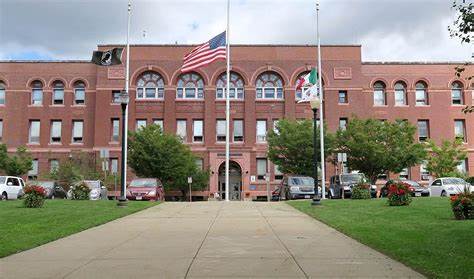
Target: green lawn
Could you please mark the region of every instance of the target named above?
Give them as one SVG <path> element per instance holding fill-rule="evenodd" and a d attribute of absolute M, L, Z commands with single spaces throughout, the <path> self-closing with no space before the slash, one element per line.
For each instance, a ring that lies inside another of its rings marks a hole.
<path fill-rule="evenodd" d="M 436 278 L 474 278 L 474 220 L 464 221 L 454 221 L 448 198 L 415 198 L 409 206 L 397 207 L 388 207 L 386 199 L 360 200 L 324 200 L 319 207 L 311 206 L 309 201 L 293 201 L 287 202 L 297 209 L 331 226 L 349 236 L 389 256 L 402 262 L 429 277 Z"/>
<path fill-rule="evenodd" d="M 158 204 L 151 202 L 129 202 L 127 207 L 121 208 L 117 207 L 116 201 L 84 201 L 62 200 L 46 200 L 43 208 L 24 208 L 21 200 L 11 201 L 0 202 L 0 258 L 21 251 L 26 250 L 69 235 L 110 221 L 138 211 L 152 206 Z"/>

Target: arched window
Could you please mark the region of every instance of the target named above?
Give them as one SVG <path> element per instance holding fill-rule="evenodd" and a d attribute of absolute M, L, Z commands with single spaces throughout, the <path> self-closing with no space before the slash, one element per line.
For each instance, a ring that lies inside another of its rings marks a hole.
<path fill-rule="evenodd" d="M 425 82 L 421 81 L 420 81 L 416 83 L 415 87 L 416 105 L 419 106 L 428 105 L 428 95 L 426 90 L 427 86 Z"/>
<path fill-rule="evenodd" d="M 398 81 L 395 85 L 394 87 L 395 91 L 394 96 L 395 94 L 395 105 L 398 106 L 403 106 L 408 104 L 407 101 L 407 96 L 406 85 L 404 82 L 400 81 Z"/>
<path fill-rule="evenodd" d="M 374 105 L 377 106 L 384 106 L 387 104 L 386 101 L 386 94 L 385 87 L 386 89 L 385 83 L 382 82 L 382 81 L 378 81 L 374 83 Z"/>
<path fill-rule="evenodd" d="M 303 92 L 304 92 L 310 88 L 307 86 L 305 86 L 300 88 L 295 92 L 295 100 L 301 100 L 303 96 Z M 305 76 L 310 72 L 308 71 L 301 73 L 296 80 L 298 81 L 301 78 Z"/>
<path fill-rule="evenodd" d="M 149 71 L 142 74 L 138 80 L 136 85 L 137 85 L 136 99 L 164 99 L 164 82 L 162 76 L 155 72 Z"/>
<path fill-rule="evenodd" d="M 63 105 L 64 103 L 64 85 L 62 81 L 55 81 L 53 84 L 53 94 L 52 101 L 53 105 Z"/>
<path fill-rule="evenodd" d="M 256 84 L 256 99 L 283 99 L 283 82 L 281 77 L 277 74 L 273 72 L 265 72 L 260 75 L 257 79 Z"/>
<path fill-rule="evenodd" d="M 193 73 L 187 73 L 180 76 L 178 80 L 177 84 L 176 99 L 204 99 L 204 83 L 200 75 Z"/>
<path fill-rule="evenodd" d="M 456 81 L 457 82 L 453 82 L 451 86 L 451 92 L 452 104 L 455 105 L 460 105 L 464 104 L 463 96 L 462 85 L 460 82 Z"/>
<path fill-rule="evenodd" d="M 243 80 L 240 75 L 234 72 L 230 72 L 230 83 L 229 98 L 232 99 L 244 99 L 244 84 Z M 227 85 L 227 77 L 226 73 L 222 73 L 219 77 L 216 84 L 216 99 L 225 99 L 225 96 L 226 97 L 224 93 L 226 89 Z"/>
<path fill-rule="evenodd" d="M 43 83 L 40 81 L 37 80 L 32 82 L 32 87 L 31 104 L 34 105 L 42 105 L 43 95 Z"/>
<path fill-rule="evenodd" d="M 6 87 L 4 83 L 0 81 L 0 105 L 4 105 L 5 103 L 5 89 Z"/>
<path fill-rule="evenodd" d="M 80 81 L 78 81 L 74 83 L 74 104 L 77 105 L 84 105 L 85 103 L 85 86 L 84 82 Z"/>

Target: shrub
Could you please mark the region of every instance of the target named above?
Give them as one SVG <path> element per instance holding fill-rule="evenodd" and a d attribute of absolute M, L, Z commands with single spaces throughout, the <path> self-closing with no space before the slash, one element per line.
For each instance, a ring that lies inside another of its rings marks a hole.
<path fill-rule="evenodd" d="M 29 185 L 24 188 L 25 195 L 24 196 L 24 203 L 25 207 L 30 208 L 39 208 L 43 206 L 46 193 L 44 188 L 39 186 L 31 186 Z"/>
<path fill-rule="evenodd" d="M 390 206 L 405 206 L 410 204 L 412 200 L 411 194 L 412 190 L 411 186 L 409 184 L 402 182 L 396 182 L 398 183 L 393 183 L 389 185 L 388 186 L 388 202 Z"/>
<path fill-rule="evenodd" d="M 358 183 L 357 185 L 353 186 L 352 190 L 352 194 L 351 198 L 354 199 L 369 199 L 371 198 L 370 191 L 370 185 L 365 183 Z"/>
<path fill-rule="evenodd" d="M 89 194 L 91 190 L 84 182 L 77 184 L 72 186 L 70 190 L 71 192 L 71 199 L 76 200 L 88 200 L 89 198 Z"/>
<path fill-rule="evenodd" d="M 463 192 L 457 195 L 451 197 L 451 205 L 453 213 L 455 218 L 459 220 L 470 219 L 474 219 L 474 194 L 470 193 L 468 186 L 466 186 Z"/>

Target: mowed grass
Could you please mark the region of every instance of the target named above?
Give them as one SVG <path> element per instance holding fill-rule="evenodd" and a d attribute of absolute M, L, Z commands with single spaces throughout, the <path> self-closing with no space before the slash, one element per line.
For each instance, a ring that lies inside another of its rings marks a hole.
<path fill-rule="evenodd" d="M 104 200 L 98 201 L 51 200 L 46 200 L 43 208 L 25 208 L 22 201 L 21 200 L 11 201 L 0 202 L 0 258 L 15 253 L 35 247 L 43 244 L 69 235 L 113 220 L 141 210 L 156 205 L 156 202 L 129 202 L 127 207 L 120 208 L 116 205 L 116 201 L 108 201 Z"/>
<path fill-rule="evenodd" d="M 357 200 L 322 200 L 322 206 L 311 206 L 310 201 L 293 201 L 287 202 L 293 207 L 321 221 L 351 237 L 393 258 L 402 262 L 429 277 L 436 278 L 474 278 L 474 220 L 462 221 L 453 220 L 449 198 L 414 198 L 410 206 L 394 207 L 387 206 L 387 199 Z"/>

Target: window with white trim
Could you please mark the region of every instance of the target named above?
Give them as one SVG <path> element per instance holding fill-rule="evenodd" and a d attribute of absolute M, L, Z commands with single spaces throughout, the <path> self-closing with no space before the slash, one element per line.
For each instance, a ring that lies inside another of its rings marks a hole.
<path fill-rule="evenodd" d="M 143 128 L 147 126 L 147 120 L 145 119 L 137 119 L 136 122 L 135 131 L 138 131 Z"/>
<path fill-rule="evenodd" d="M 464 142 L 466 142 L 465 121 L 466 120 L 455 120 L 454 126 L 455 137 L 456 139 L 460 139 Z"/>
<path fill-rule="evenodd" d="M 6 104 L 5 103 L 5 89 L 6 87 L 4 83 L 2 82 L 0 82 L 0 105 Z"/>
<path fill-rule="evenodd" d="M 278 165 L 274 164 L 274 179 L 277 180 L 282 180 L 283 178 L 283 174 L 280 170 Z"/>
<path fill-rule="evenodd" d="M 233 125 L 233 141 L 236 142 L 243 142 L 244 140 L 244 130 L 243 120 L 239 119 L 235 119 Z"/>
<path fill-rule="evenodd" d="M 176 133 L 177 136 L 184 142 L 186 142 L 187 135 L 186 120 L 177 120 Z"/>
<path fill-rule="evenodd" d="M 240 75 L 234 72 L 230 72 L 230 82 L 229 99 L 234 100 L 244 100 L 244 84 L 243 80 Z M 226 73 L 222 73 L 219 77 L 216 83 L 216 99 L 226 99 L 225 93 L 227 86 L 227 77 Z"/>
<path fill-rule="evenodd" d="M 348 94 L 346 90 L 339 90 L 338 95 L 338 103 L 341 104 L 347 104 L 348 102 L 348 98 L 347 94 Z"/>
<path fill-rule="evenodd" d="M 455 105 L 460 105 L 464 104 L 463 96 L 462 85 L 460 82 L 453 82 L 451 88 L 451 92 L 452 104 Z"/>
<path fill-rule="evenodd" d="M 41 81 L 34 81 L 32 84 L 33 89 L 32 87 L 31 104 L 34 105 L 42 105 L 43 95 L 43 85 Z"/>
<path fill-rule="evenodd" d="M 386 94 L 385 87 L 386 89 L 385 83 L 384 83 L 380 81 L 376 81 L 378 82 L 374 83 L 374 96 L 373 94 L 374 100 L 374 105 L 377 106 L 384 106 L 387 104 L 386 101 Z"/>
<path fill-rule="evenodd" d="M 406 87 L 405 83 L 401 82 L 397 82 L 394 87 L 395 91 L 394 93 L 395 97 L 395 106 L 403 106 L 407 105 L 407 94 Z"/>
<path fill-rule="evenodd" d="M 121 90 L 113 90 L 112 93 L 112 103 L 121 103 L 121 94 L 122 94 Z"/>
<path fill-rule="evenodd" d="M 199 170 L 203 170 L 204 168 L 204 163 L 202 158 L 196 158 L 195 161 L 195 163 L 197 167 Z"/>
<path fill-rule="evenodd" d="M 216 125 L 216 141 L 219 142 L 225 142 L 226 140 L 226 120 L 217 120 Z"/>
<path fill-rule="evenodd" d="M 61 143 L 61 135 L 62 125 L 62 121 L 58 120 L 54 120 L 52 121 L 51 122 L 51 126 L 50 143 Z"/>
<path fill-rule="evenodd" d="M 203 142 L 203 120 L 193 120 L 193 142 Z"/>
<path fill-rule="evenodd" d="M 306 92 L 309 88 L 309 86 L 305 86 L 300 88 L 295 91 L 295 100 L 297 101 L 301 100 L 303 96 L 303 92 Z M 300 81 L 299 80 L 305 76 L 310 73 L 310 71 L 306 71 L 302 73 L 297 77 L 296 82 Z"/>
<path fill-rule="evenodd" d="M 417 124 L 418 132 L 418 137 L 420 142 L 426 141 L 430 136 L 429 127 L 429 120 L 418 120 Z"/>
<path fill-rule="evenodd" d="M 427 163 L 428 162 L 424 161 L 420 164 L 420 179 L 425 181 L 430 180 L 430 173 L 427 169 Z"/>
<path fill-rule="evenodd" d="M 399 174 L 399 179 L 401 179 L 408 180 L 410 177 L 410 169 L 408 168 L 404 168 Z"/>
<path fill-rule="evenodd" d="M 152 71 L 144 72 L 140 77 L 137 82 L 136 99 L 139 100 L 147 100 L 160 99 L 164 99 L 164 83 L 163 79 L 161 75 L 157 73 Z"/>
<path fill-rule="evenodd" d="M 29 143 L 39 144 L 40 142 L 40 121 L 38 120 L 32 120 L 30 121 L 29 130 Z"/>
<path fill-rule="evenodd" d="M 153 119 L 153 124 L 156 125 L 160 126 L 162 132 L 164 131 L 163 120 L 164 119 Z"/>
<path fill-rule="evenodd" d="M 111 141 L 113 142 L 117 142 L 119 141 L 120 133 L 120 120 L 116 118 L 115 119 L 111 119 Z"/>
<path fill-rule="evenodd" d="M 416 83 L 415 88 L 416 105 L 418 106 L 422 106 L 427 105 L 429 104 L 428 100 L 427 87 L 425 83 L 421 81 Z"/>
<path fill-rule="evenodd" d="M 3 141 L 3 121 L 4 120 L 0 119 L 0 142 Z"/>
<path fill-rule="evenodd" d="M 38 163 L 38 159 L 33 159 L 32 162 L 32 166 L 30 170 L 28 172 L 28 179 L 32 179 L 33 180 L 37 178 L 38 174 L 39 165 Z"/>
<path fill-rule="evenodd" d="M 257 120 L 256 131 L 256 138 L 257 142 L 266 142 L 267 127 L 267 121 L 265 120 Z"/>
<path fill-rule="evenodd" d="M 467 158 L 461 161 L 460 162 L 457 166 L 457 170 L 461 173 L 463 174 L 467 174 L 468 172 L 468 163 Z"/>
<path fill-rule="evenodd" d="M 284 98 L 283 87 L 283 82 L 281 77 L 277 74 L 273 72 L 265 72 L 260 75 L 257 79 L 256 84 L 256 99 L 273 99 L 280 100 Z"/>
<path fill-rule="evenodd" d="M 204 99 L 204 82 L 200 75 L 196 73 L 185 73 L 187 74 L 182 74 L 179 78 L 177 83 L 176 96 L 177 99 Z"/>
<path fill-rule="evenodd" d="M 83 120 L 73 120 L 72 139 L 72 143 L 82 143 L 83 141 L 83 124 L 84 124 Z"/>
<path fill-rule="evenodd" d="M 84 82 L 80 81 L 76 81 L 74 87 L 74 105 L 84 105 L 85 103 L 85 86 Z"/>
<path fill-rule="evenodd" d="M 265 180 L 266 175 L 267 171 L 267 159 L 265 158 L 258 158 L 256 159 L 257 167 L 257 179 L 260 180 Z"/>
<path fill-rule="evenodd" d="M 116 175 L 118 172 L 118 158 L 111 158 L 110 161 L 111 166 L 110 169 L 112 174 Z"/>
<path fill-rule="evenodd" d="M 59 161 L 56 159 L 53 159 L 49 160 L 50 169 L 50 173 L 56 172 L 59 168 Z"/>
<path fill-rule="evenodd" d="M 346 118 L 340 118 L 339 121 L 339 128 L 341 131 L 345 131 L 347 127 L 348 121 L 348 119 Z"/>
<path fill-rule="evenodd" d="M 56 81 L 54 84 L 53 91 L 52 104 L 55 105 L 63 105 L 64 103 L 64 86 L 63 82 L 59 81 Z"/>

